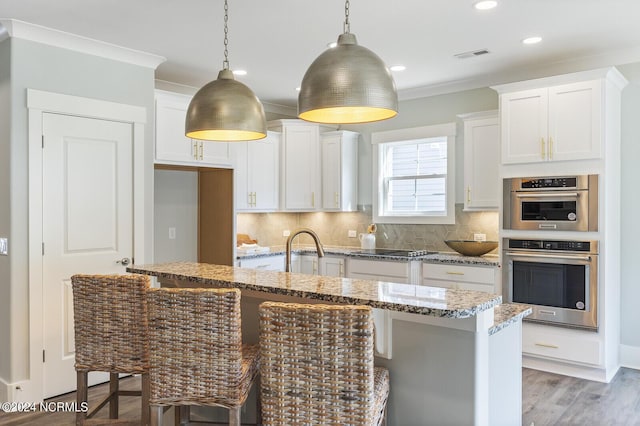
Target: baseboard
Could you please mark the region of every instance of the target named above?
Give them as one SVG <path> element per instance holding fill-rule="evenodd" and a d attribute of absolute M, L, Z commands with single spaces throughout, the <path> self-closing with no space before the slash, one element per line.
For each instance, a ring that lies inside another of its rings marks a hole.
<path fill-rule="evenodd" d="M 640 347 L 636 346 L 624 345 L 620 344 L 620 364 L 624 367 L 640 370 Z"/>
<path fill-rule="evenodd" d="M 558 374 L 589 380 L 607 383 L 610 382 L 617 372 L 619 368 L 607 370 L 603 368 L 593 367 L 583 365 L 573 364 L 557 361 L 523 355 L 523 367 Z"/>
<path fill-rule="evenodd" d="M 0 403 L 9 401 L 8 396 L 8 392 L 9 386 L 1 377 L 0 380 Z"/>
<path fill-rule="evenodd" d="M 8 383 L 0 378 L 0 402 L 40 402 L 39 395 L 33 392 L 31 381 L 24 381 L 13 383 Z"/>

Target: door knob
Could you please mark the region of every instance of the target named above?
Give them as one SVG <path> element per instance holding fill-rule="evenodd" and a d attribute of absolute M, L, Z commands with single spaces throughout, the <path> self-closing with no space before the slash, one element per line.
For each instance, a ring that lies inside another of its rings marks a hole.
<path fill-rule="evenodd" d="M 120 260 L 116 260 L 116 263 L 119 263 L 123 265 L 124 266 L 126 266 L 130 263 L 130 259 L 125 257 Z"/>

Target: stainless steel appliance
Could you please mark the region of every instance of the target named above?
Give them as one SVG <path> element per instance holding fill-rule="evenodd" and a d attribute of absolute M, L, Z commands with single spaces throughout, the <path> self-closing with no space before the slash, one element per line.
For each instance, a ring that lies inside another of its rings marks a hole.
<path fill-rule="evenodd" d="M 570 327 L 597 330 L 598 326 L 597 308 L 598 304 L 598 241 L 531 240 L 525 239 L 503 239 L 503 297 L 506 301 L 533 305 L 533 313 L 526 320 Z"/>
<path fill-rule="evenodd" d="M 598 175 L 577 175 L 571 176 L 513 178 L 504 180 L 503 201 L 503 221 L 504 229 L 529 230 L 593 231 L 598 231 Z"/>

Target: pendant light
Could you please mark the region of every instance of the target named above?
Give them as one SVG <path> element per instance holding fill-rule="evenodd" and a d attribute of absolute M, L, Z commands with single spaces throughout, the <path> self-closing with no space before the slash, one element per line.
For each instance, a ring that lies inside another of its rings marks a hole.
<path fill-rule="evenodd" d="M 357 44 L 355 35 L 350 33 L 349 12 L 349 0 L 345 1 L 345 11 L 344 33 L 339 36 L 336 46 L 325 51 L 310 65 L 303 78 L 298 98 L 298 117 L 304 120 L 321 123 L 344 124 L 362 123 L 388 119 L 397 115 L 397 93 L 392 75 L 382 60 L 370 50 Z"/>
<path fill-rule="evenodd" d="M 219 73 L 217 79 L 206 84 L 195 94 L 190 103 L 187 112 L 185 126 L 185 133 L 188 138 L 217 141 L 243 141 L 261 139 L 266 137 L 266 121 L 263 106 L 255 94 L 245 85 L 235 80 L 232 72 L 229 68 L 228 53 L 228 2 L 224 0 L 224 55 L 223 68 Z"/>

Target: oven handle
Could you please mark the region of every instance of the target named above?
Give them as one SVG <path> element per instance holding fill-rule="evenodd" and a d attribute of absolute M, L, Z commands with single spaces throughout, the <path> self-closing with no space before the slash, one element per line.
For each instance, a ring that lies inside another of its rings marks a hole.
<path fill-rule="evenodd" d="M 525 257 L 549 258 L 559 259 L 578 260 L 591 261 L 591 256 L 581 256 L 569 255 L 541 254 L 533 253 L 529 254 L 529 253 L 525 254 L 521 252 L 505 252 L 506 255 Z"/>
<path fill-rule="evenodd" d="M 554 193 L 516 193 L 516 197 L 521 198 L 550 198 L 555 197 L 553 198 L 568 197 L 578 197 L 580 194 L 576 192 L 570 192 L 572 193 L 564 192 L 558 192 Z"/>

